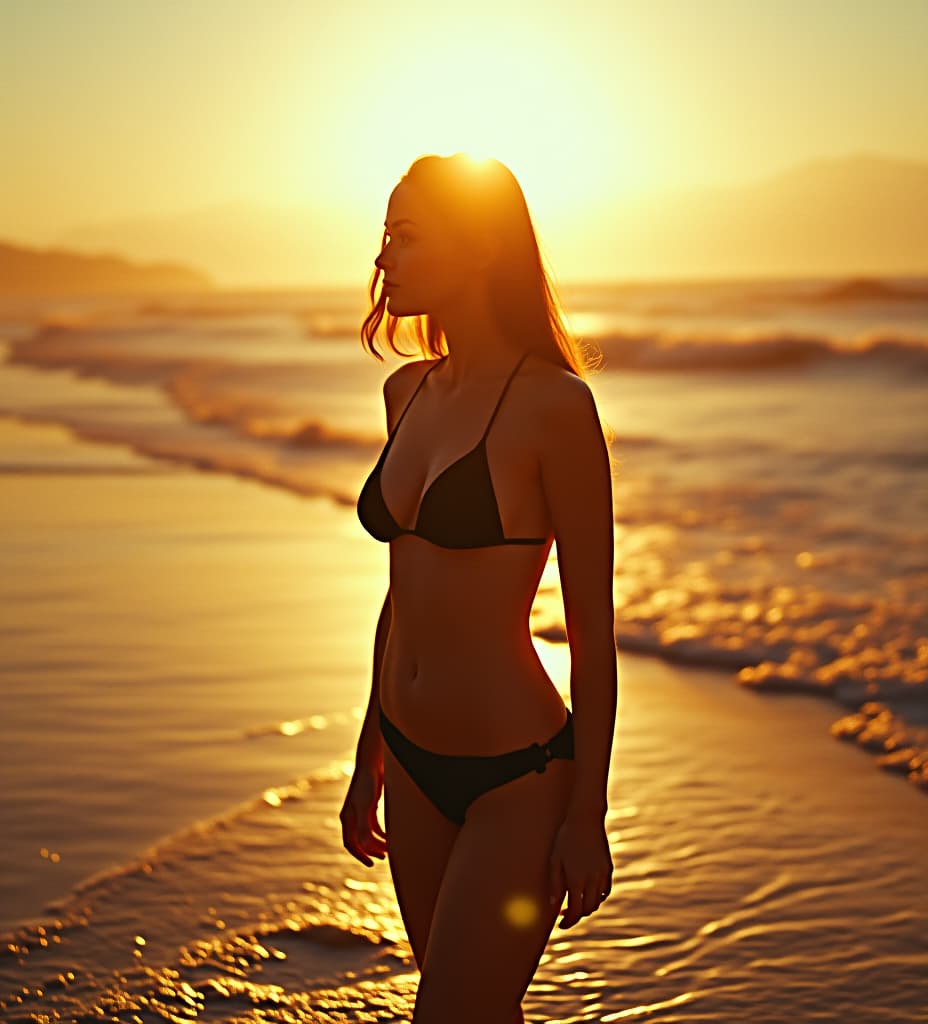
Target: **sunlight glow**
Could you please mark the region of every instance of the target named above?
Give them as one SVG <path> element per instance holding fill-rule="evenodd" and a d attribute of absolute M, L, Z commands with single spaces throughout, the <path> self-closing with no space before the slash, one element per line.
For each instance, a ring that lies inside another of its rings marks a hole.
<path fill-rule="evenodd" d="M 538 919 L 539 909 L 537 901 L 534 897 L 527 895 L 515 895 L 506 900 L 503 909 L 503 915 L 506 921 L 514 927 L 521 928 L 529 927 Z"/>
<path fill-rule="evenodd" d="M 352 170 L 365 176 L 363 191 L 384 195 L 418 155 L 465 152 L 477 159 L 492 157 L 504 162 L 521 182 L 531 209 L 544 213 L 563 213 L 576 199 L 622 186 L 615 176 L 616 152 L 626 146 L 622 112 L 598 98 L 573 51 L 552 34 L 528 34 L 524 27 L 506 26 L 489 38 L 485 29 L 469 28 L 458 21 L 449 26 L 437 20 L 418 40 L 414 55 L 390 66 L 387 87 L 372 97 L 369 87 L 358 94 L 345 122 L 357 126 L 358 146 L 366 156 L 347 169 L 346 192 L 358 190 L 359 183 L 351 179 Z M 306 152 L 307 165 L 318 154 Z"/>

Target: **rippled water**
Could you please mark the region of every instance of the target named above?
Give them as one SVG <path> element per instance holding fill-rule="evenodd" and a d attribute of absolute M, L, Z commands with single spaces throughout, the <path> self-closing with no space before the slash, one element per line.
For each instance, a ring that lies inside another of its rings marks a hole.
<path fill-rule="evenodd" d="M 882 762 L 928 788 L 928 304 L 924 282 L 839 285 L 811 282 L 580 288 L 568 294 L 571 322 L 602 351 L 603 368 L 590 379 L 604 417 L 615 431 L 619 637 L 627 646 L 676 659 L 731 668 L 745 686 L 826 693 L 855 711 L 864 701 L 883 702 L 895 715 Z M 358 352 L 357 331 L 362 308 L 351 293 L 277 297 L 222 296 L 137 307 L 36 310 L 31 319 L 12 325 L 0 412 L 68 425 L 85 437 L 128 446 L 156 457 L 252 477 L 302 495 L 322 495 L 350 506 L 383 438 L 379 386 L 387 370 Z M 51 381 L 40 386 L 24 365 L 70 370 L 122 386 L 65 390 Z"/>
<path fill-rule="evenodd" d="M 614 893 L 599 912 L 568 931 L 556 929 L 525 1002 L 527 1020 L 573 1022 L 645 1019 L 672 1022 L 892 1021 L 901 1024 L 921 1020 L 928 995 L 928 897 L 919 849 L 924 839 L 921 796 L 870 771 L 854 749 L 815 742 L 829 717 L 821 705 L 811 715 L 796 696 L 768 702 L 727 687 L 714 673 L 675 669 L 627 657 L 622 660 L 622 699 L 608 825 L 616 866 Z M 0 990 L 27 989 L 20 1001 L 5 995 L 5 1020 L 32 1020 L 31 1012 L 58 1013 L 58 1019 L 92 1020 L 97 1006 L 112 1020 L 393 1021 L 409 1019 L 417 978 L 384 863 L 366 871 L 340 849 L 337 815 L 345 778 L 321 772 L 266 792 L 262 797 L 165 840 L 138 860 L 103 876 L 60 905 L 44 927 L 21 931 L 0 961 Z"/>
<path fill-rule="evenodd" d="M 0 1001 L 4 1020 L 406 1020 L 417 980 L 384 864 L 367 873 L 339 848 L 337 814 L 370 652 L 355 639 L 371 633 L 384 552 L 361 536 L 352 502 L 383 438 L 378 386 L 386 370 L 359 356 L 349 300 L 224 298 L 136 308 L 61 311 L 30 341 L 39 320 L 6 324 L 8 362 L 0 366 L 0 416 L 64 425 L 96 445 L 17 439 L 0 450 L 6 607 L 17 613 L 4 624 L 5 760 L 5 885 L 32 924 L 9 932 L 0 961 Z M 616 436 L 616 594 L 623 691 L 608 821 L 617 871 L 613 897 L 595 917 L 553 937 L 525 1003 L 529 1021 L 917 1021 L 928 1003 L 928 887 L 924 886 L 924 795 L 875 770 L 859 748 L 829 741 L 832 730 L 878 753 L 884 766 L 925 785 L 928 681 L 928 377 L 917 335 L 928 330 L 922 306 L 759 299 L 744 285 L 727 290 L 578 292 L 574 318 L 601 341 L 607 367 L 590 381 Z M 555 678 L 565 678 L 562 608 L 552 560 L 533 614 L 533 630 Z M 97 875 L 43 913 L 45 878 L 82 878 Z"/>

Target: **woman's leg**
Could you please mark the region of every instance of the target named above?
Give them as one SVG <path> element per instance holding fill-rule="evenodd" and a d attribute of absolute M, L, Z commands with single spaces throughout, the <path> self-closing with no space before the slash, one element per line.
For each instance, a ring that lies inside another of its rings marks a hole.
<path fill-rule="evenodd" d="M 548 901 L 548 864 L 554 837 L 565 815 L 573 779 L 573 761 L 551 760 L 544 773 L 532 772 L 483 795 L 472 804 L 448 858 L 431 923 L 414 1018 L 415 1024 L 460 1024 L 480 1021 L 484 1024 L 510 1024 L 521 1019 L 519 1005 L 535 971 L 559 910 Z"/>
<path fill-rule="evenodd" d="M 389 748 L 384 748 L 385 791 L 385 830 L 387 834 L 388 860 L 402 916 L 417 964 L 421 971 L 435 903 L 451 848 L 460 828 L 444 816 L 420 790 L 396 759 Z"/>

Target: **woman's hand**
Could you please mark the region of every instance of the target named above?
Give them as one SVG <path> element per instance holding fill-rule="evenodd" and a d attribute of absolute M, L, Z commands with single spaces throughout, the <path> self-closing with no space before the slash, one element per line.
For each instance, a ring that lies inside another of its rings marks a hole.
<path fill-rule="evenodd" d="M 368 867 L 373 865 L 373 858 L 384 859 L 387 849 L 386 834 L 377 817 L 377 809 L 383 785 L 383 767 L 381 763 L 370 766 L 357 765 L 347 792 L 340 814 L 343 844 L 350 854 Z"/>
<path fill-rule="evenodd" d="M 549 864 L 549 895 L 552 906 L 562 905 L 565 893 L 567 897 L 567 908 L 561 919 L 560 926 L 565 929 L 571 927 L 582 917 L 592 914 L 608 896 L 612 885 L 612 860 L 605 828 L 601 819 L 593 817 L 589 819 L 565 819 L 555 838 Z"/>

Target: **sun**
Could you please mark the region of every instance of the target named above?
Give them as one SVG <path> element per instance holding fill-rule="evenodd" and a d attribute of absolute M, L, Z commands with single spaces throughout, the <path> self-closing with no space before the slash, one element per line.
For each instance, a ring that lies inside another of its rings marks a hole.
<path fill-rule="evenodd" d="M 559 216 L 615 187 L 616 147 L 622 146 L 622 130 L 591 89 L 582 69 L 561 41 L 538 34 L 528 39 L 522 27 L 469 34 L 465 22 L 437 25 L 416 35 L 416 47 L 409 57 L 390 61 L 374 88 L 365 83 L 346 118 L 364 149 L 348 172 L 343 186 L 384 200 L 401 174 L 418 155 L 465 152 L 477 160 L 493 157 L 510 167 L 522 186 L 530 209 L 538 217 Z"/>

